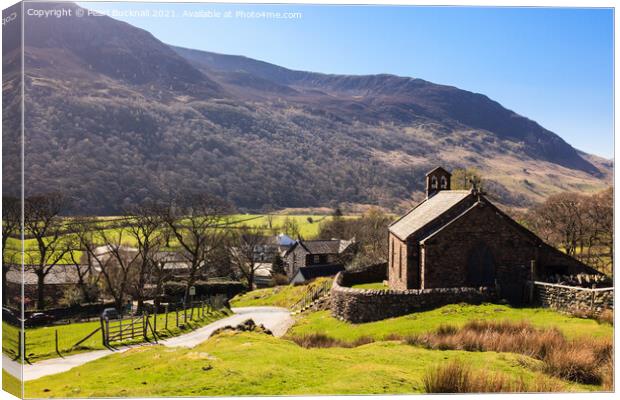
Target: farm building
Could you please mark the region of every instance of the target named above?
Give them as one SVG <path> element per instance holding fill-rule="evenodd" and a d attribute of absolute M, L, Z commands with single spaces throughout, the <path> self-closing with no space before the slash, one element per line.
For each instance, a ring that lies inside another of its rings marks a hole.
<path fill-rule="evenodd" d="M 286 253 L 284 259 L 286 272 L 291 282 L 301 282 L 321 276 L 329 276 L 334 275 L 342 269 L 344 264 L 351 256 L 355 249 L 355 243 L 354 239 L 348 240 L 333 239 L 329 240 L 300 240 L 293 245 Z"/>
<path fill-rule="evenodd" d="M 37 299 L 38 281 L 38 277 L 35 271 L 35 266 L 29 265 L 24 265 L 23 273 L 20 265 L 5 265 L 6 273 L 7 297 L 9 304 L 15 306 L 19 305 L 21 298 L 21 287 L 23 283 L 24 296 L 23 299 L 25 309 L 29 309 L 34 307 Z M 44 291 L 45 297 L 49 299 L 51 306 L 57 306 L 62 298 L 65 291 L 76 287 L 80 280 L 80 276 L 78 272 L 78 267 L 74 266 L 57 265 L 51 269 L 44 279 Z M 87 271 L 87 267 L 80 267 L 83 274 L 82 278 L 86 280 L 85 271 Z"/>
<path fill-rule="evenodd" d="M 440 166 L 426 174 L 426 199 L 389 226 L 389 244 L 388 279 L 390 288 L 396 290 L 467 287 L 494 287 L 499 284 L 505 296 L 517 301 L 523 294 L 523 283 L 532 277 L 538 279 L 555 274 L 566 275 L 581 273 L 598 274 L 595 270 L 544 243 L 541 239 L 508 216 L 494 205 L 475 187 L 470 190 L 451 190 L 451 174 Z"/>

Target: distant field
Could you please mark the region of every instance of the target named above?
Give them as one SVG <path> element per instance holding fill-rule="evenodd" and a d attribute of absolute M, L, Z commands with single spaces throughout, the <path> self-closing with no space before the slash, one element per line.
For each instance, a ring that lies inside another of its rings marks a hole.
<path fill-rule="evenodd" d="M 331 219 L 333 217 L 326 215 L 317 215 L 309 214 L 305 215 L 257 214 L 235 214 L 222 221 L 222 229 L 236 229 L 244 226 L 260 229 L 265 235 L 285 233 L 285 225 L 287 221 L 296 223 L 302 238 L 307 239 L 313 239 L 318 235 L 321 222 Z M 99 217 L 102 219 L 96 225 L 103 228 L 110 226 L 109 230 L 104 228 L 105 233 L 112 238 L 121 237 L 121 243 L 132 247 L 137 245 L 136 239 L 131 237 L 125 228 L 112 226 L 125 222 L 130 223 L 132 219 L 119 217 Z M 25 253 L 25 263 L 34 264 L 38 262 L 39 256 L 35 239 L 26 239 L 24 243 Z M 20 239 L 8 238 L 5 261 L 13 256 L 18 263 L 21 249 Z M 63 258 L 61 264 L 70 264 L 72 258 L 68 255 Z M 173 247 L 179 244 L 173 239 L 169 242 Z M 81 256 L 79 250 L 75 255 L 78 260 Z M 358 218 L 355 216 L 345 216 L 342 218 Z M 71 222 L 67 222 L 68 230 Z"/>

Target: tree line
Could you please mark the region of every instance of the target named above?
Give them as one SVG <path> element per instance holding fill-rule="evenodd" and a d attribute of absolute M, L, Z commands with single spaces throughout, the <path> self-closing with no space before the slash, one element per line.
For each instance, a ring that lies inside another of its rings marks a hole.
<path fill-rule="evenodd" d="M 78 280 L 73 297 L 75 302 L 94 302 L 102 295 L 112 299 L 119 310 L 131 298 L 137 301 L 139 311 L 143 308 L 145 300 L 154 297 L 156 303 L 167 282 L 180 279 L 167 265 L 182 263 L 186 266 L 181 278 L 184 288 L 183 301 L 190 301 L 190 287 L 206 277 L 213 276 L 246 280 L 249 288 L 253 287 L 255 273 L 259 266 L 255 248 L 267 241 L 260 227 L 241 226 L 237 229 L 226 229 L 233 209 L 228 203 L 216 197 L 202 193 L 177 196 L 166 202 L 135 205 L 124 209 L 124 222 L 104 223 L 97 217 L 73 217 L 69 219 L 63 216 L 68 201 L 59 193 L 25 198 L 23 220 L 24 232 L 34 243 L 34 248 L 25 252 L 24 262 L 37 277 L 36 303 L 39 310 L 47 306 L 45 280 L 55 268 L 73 268 Z M 20 248 L 7 252 L 8 238 L 20 236 L 21 206 L 18 199 L 3 198 L 3 271 L 4 305 L 7 300 L 7 265 L 20 265 Z"/>

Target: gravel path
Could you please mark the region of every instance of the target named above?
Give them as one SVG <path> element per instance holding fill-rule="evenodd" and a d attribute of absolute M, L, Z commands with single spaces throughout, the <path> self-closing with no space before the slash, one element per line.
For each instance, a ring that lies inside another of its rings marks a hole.
<path fill-rule="evenodd" d="M 285 334 L 292 325 L 294 321 L 288 309 L 276 307 L 245 307 L 231 309 L 235 314 L 219 320 L 191 332 L 164 340 L 160 340 L 159 344 L 171 347 L 193 347 L 208 339 L 216 329 L 226 326 L 235 326 L 250 318 L 258 325 L 262 324 L 275 335 L 279 337 Z M 116 351 L 106 350 L 100 350 L 68 356 L 40 361 L 33 364 L 24 364 L 23 369 L 23 379 L 26 381 L 66 371 L 94 360 L 113 354 L 126 351 L 131 348 L 152 345 L 148 343 L 138 345 L 118 347 Z M 5 371 L 18 378 L 20 377 L 20 364 L 3 354 L 2 366 Z"/>

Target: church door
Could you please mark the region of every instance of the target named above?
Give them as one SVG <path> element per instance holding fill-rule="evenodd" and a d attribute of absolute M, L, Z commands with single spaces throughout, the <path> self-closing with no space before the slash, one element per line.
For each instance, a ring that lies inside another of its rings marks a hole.
<path fill-rule="evenodd" d="M 495 277 L 495 266 L 492 252 L 487 245 L 483 243 L 479 243 L 472 248 L 469 254 L 467 266 L 467 282 L 469 286 L 479 287 L 480 286 L 493 286 Z"/>

